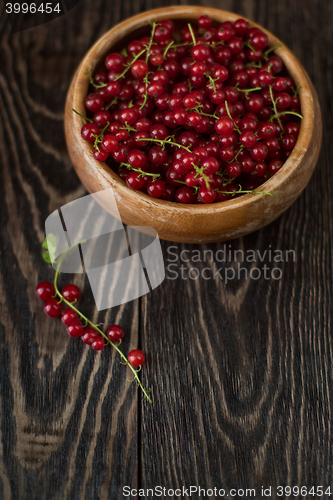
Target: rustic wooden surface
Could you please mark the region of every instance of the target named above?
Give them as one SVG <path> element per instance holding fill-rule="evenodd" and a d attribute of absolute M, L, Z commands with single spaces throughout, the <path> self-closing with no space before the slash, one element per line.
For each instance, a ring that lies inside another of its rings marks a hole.
<path fill-rule="evenodd" d="M 261 231 L 226 244 L 232 250 L 294 250 L 295 261 L 272 263 L 268 257 L 243 264 L 249 272 L 252 266 L 281 267 L 282 280 L 235 279 L 230 281 L 195 279 L 169 279 L 144 298 L 100 314 L 99 322 L 121 322 L 128 334 L 122 345 L 125 352 L 138 346 L 148 354 L 141 378 L 152 388 L 153 406 L 146 402 L 133 384 L 127 383 L 130 373 L 109 348 L 98 354 L 68 336 L 60 322 L 46 318 L 34 291 L 37 282 L 53 278 L 53 271 L 42 261 L 40 250 L 46 217 L 55 209 L 85 193 L 70 164 L 63 134 L 63 108 L 70 79 L 83 54 L 110 26 L 142 10 L 171 4 L 162 0 L 108 2 L 104 0 L 82 0 L 67 15 L 27 31 L 12 33 L 2 2 L 0 6 L 0 63 L 1 251 L 0 379 L 1 395 L 0 432 L 0 498 L 37 500 L 122 499 L 125 484 L 135 488 L 198 486 L 202 488 L 256 488 L 256 498 L 261 498 L 261 486 L 272 487 L 272 498 L 277 498 L 277 485 L 328 486 L 332 484 L 332 305 L 332 140 L 333 37 L 331 24 L 333 9 L 332 2 L 303 0 L 270 2 L 263 0 L 209 2 L 210 6 L 235 11 L 267 27 L 291 48 L 310 74 L 319 96 L 323 112 L 324 140 L 319 163 L 308 186 L 299 199 L 280 219 Z M 167 266 L 182 251 L 198 249 L 203 260 L 205 250 L 223 250 L 223 244 L 196 246 L 162 243 Z M 83 275 L 61 276 L 63 284 L 70 278 L 85 289 L 81 308 L 97 322 L 97 315 L 89 285 Z M 184 277 L 192 266 L 201 269 L 214 265 L 210 262 L 184 263 Z M 237 262 L 217 263 L 217 267 L 237 267 Z M 167 270 L 168 279 L 175 276 Z"/>

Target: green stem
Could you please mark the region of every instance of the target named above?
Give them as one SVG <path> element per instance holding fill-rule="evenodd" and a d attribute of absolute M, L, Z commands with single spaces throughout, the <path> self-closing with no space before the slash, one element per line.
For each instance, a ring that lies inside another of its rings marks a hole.
<path fill-rule="evenodd" d="M 122 78 L 127 72 L 130 68 L 133 63 L 146 51 L 146 48 L 144 49 L 136 55 L 134 56 L 133 60 L 129 63 L 128 64 L 122 73 L 116 77 L 114 81 L 116 81 Z"/>
<path fill-rule="evenodd" d="M 268 60 L 268 57 L 267 57 L 269 53 L 273 51 L 283 45 L 283 44 L 281 41 L 280 43 L 276 45 L 264 52 L 263 56 L 265 60 Z"/>
<path fill-rule="evenodd" d="M 107 86 L 107 83 L 96 84 L 93 79 L 91 71 L 89 71 L 87 70 L 84 74 L 88 76 L 90 83 L 93 87 L 97 89 L 102 88 Z"/>
<path fill-rule="evenodd" d="M 105 131 L 110 124 L 108 121 L 107 123 L 103 129 L 102 128 L 99 135 L 92 134 L 92 137 L 95 137 L 94 146 L 94 148 L 100 151 L 99 148 L 99 142 L 100 144 L 103 140 L 104 135 L 103 135 Z"/>
<path fill-rule="evenodd" d="M 153 22 L 152 27 L 150 39 L 149 45 L 147 47 L 146 59 L 146 63 L 148 63 L 149 55 L 150 55 L 150 51 L 153 41 L 154 34 L 156 26 L 156 24 L 157 23 Z"/>
<path fill-rule="evenodd" d="M 153 403 L 147 392 L 143 387 L 139 378 L 137 372 L 133 366 L 129 363 L 126 357 L 118 347 L 118 346 L 111 341 L 98 327 L 97 325 L 92 322 L 68 301 L 66 300 L 60 292 L 57 285 L 58 277 L 60 273 L 59 269 L 67 253 L 78 245 L 73 245 L 64 252 L 63 253 L 58 263 L 54 279 L 54 288 L 56 293 L 59 297 L 61 301 L 65 302 L 72 310 L 76 311 L 78 315 L 94 328 L 106 341 L 106 345 L 109 344 L 118 352 L 121 357 L 130 368 L 134 374 L 134 376 L 137 381 L 138 385 L 141 389 L 150 403 Z M 86 243 L 83 241 L 78 244 Z"/>
<path fill-rule="evenodd" d="M 276 102 L 274 100 L 273 94 L 272 87 L 273 86 L 269 85 L 270 96 L 273 104 L 274 113 L 275 117 L 274 115 L 273 120 L 276 117 L 281 128 L 283 131 L 283 127 L 279 117 L 280 116 L 277 110 L 276 106 Z"/>
<path fill-rule="evenodd" d="M 196 40 L 192 27 L 190 23 L 188 23 L 188 27 L 191 35 L 194 46 L 197 44 Z"/>
<path fill-rule="evenodd" d="M 173 145 L 179 148 L 182 148 L 191 153 L 192 151 L 188 148 L 180 144 L 167 140 L 160 140 L 152 138 L 138 138 L 140 139 L 136 139 L 136 141 L 148 141 L 158 143 L 164 150 L 166 144 L 167 145 Z"/>
<path fill-rule="evenodd" d="M 75 112 L 75 113 L 86 121 L 88 122 L 93 123 L 93 120 L 88 118 L 84 116 L 78 112 L 73 108 L 72 107 L 72 111 Z"/>
<path fill-rule="evenodd" d="M 240 129 L 236 125 L 233 119 L 232 118 L 229 110 L 227 101 L 225 101 L 225 105 L 228 116 L 233 122 L 234 123 L 234 127 L 239 134 L 241 134 L 241 133 Z"/>
<path fill-rule="evenodd" d="M 282 112 L 278 115 L 280 116 L 285 114 L 289 114 L 294 115 L 302 119 L 304 118 L 303 116 L 295 112 L 287 111 L 283 112 Z"/>
<path fill-rule="evenodd" d="M 165 59 L 168 51 L 174 43 L 173 39 L 167 46 L 163 54 L 163 58 Z"/>

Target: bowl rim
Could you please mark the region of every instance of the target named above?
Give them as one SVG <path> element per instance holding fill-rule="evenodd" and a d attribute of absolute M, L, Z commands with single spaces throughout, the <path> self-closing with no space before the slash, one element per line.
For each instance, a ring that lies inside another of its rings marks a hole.
<path fill-rule="evenodd" d="M 269 31 L 258 24 L 238 14 L 220 9 L 197 6 L 187 5 L 153 9 L 133 16 L 116 25 L 99 38 L 87 52 L 81 61 L 72 80 L 71 87 L 73 86 L 73 100 L 69 103 L 69 93 L 66 102 L 66 108 L 74 108 L 84 116 L 86 112 L 83 100 L 78 98 L 84 88 L 87 94 L 89 86 L 89 79 L 85 71 L 94 71 L 101 58 L 98 54 L 106 53 L 110 49 L 124 37 L 149 24 L 149 20 L 153 19 L 160 20 L 165 19 L 178 20 L 185 19 L 194 20 L 203 15 L 207 15 L 217 22 L 228 20 L 232 22 L 240 18 L 245 19 L 251 27 L 256 27 L 263 31 L 268 37 L 270 47 L 283 43 L 273 52 L 283 60 L 283 62 L 297 87 L 301 87 L 299 93 L 302 116 L 300 131 L 294 149 L 281 169 L 269 179 L 258 187 L 268 193 L 276 190 L 289 179 L 297 168 L 308 147 L 313 129 L 314 103 L 308 77 L 301 64 L 284 43 Z M 95 160 L 92 154 L 91 144 L 82 138 L 80 132 L 83 122 L 81 117 L 72 112 L 71 120 L 78 133 L 78 140 L 81 146 L 89 155 L 89 161 L 99 172 L 110 186 L 119 188 L 124 195 L 133 199 L 134 203 L 144 203 L 148 209 L 165 207 L 168 213 L 194 214 L 224 213 L 234 209 L 242 208 L 262 198 L 262 193 L 246 194 L 236 198 L 210 204 L 181 204 L 154 198 L 145 193 L 129 188 L 126 184 L 106 163 Z"/>

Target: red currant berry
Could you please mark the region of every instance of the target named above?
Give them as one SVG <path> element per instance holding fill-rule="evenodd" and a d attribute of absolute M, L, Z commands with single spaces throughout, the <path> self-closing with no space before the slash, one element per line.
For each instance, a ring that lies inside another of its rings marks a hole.
<path fill-rule="evenodd" d="M 99 333 L 93 327 L 89 326 L 83 330 L 83 334 L 82 334 L 81 338 L 83 342 L 89 345 L 91 345 L 96 338 L 99 337 Z"/>
<path fill-rule="evenodd" d="M 250 154 L 253 159 L 258 161 L 261 160 L 265 160 L 268 154 L 268 148 L 263 143 L 259 142 L 250 148 Z"/>
<path fill-rule="evenodd" d="M 79 288 L 75 285 L 71 284 L 67 284 L 62 290 L 61 293 L 65 299 L 69 302 L 75 302 L 79 300 L 81 296 L 81 292 Z"/>
<path fill-rule="evenodd" d="M 79 317 L 78 313 L 72 309 L 70 308 L 68 308 L 62 313 L 61 318 L 62 322 L 67 326 L 69 326 L 71 322 L 78 319 Z"/>
<path fill-rule="evenodd" d="M 177 191 L 175 196 L 176 200 L 178 203 L 189 204 L 193 203 L 194 199 L 194 195 L 192 189 L 189 187 L 183 186 L 185 187 L 180 187 Z"/>
<path fill-rule="evenodd" d="M 248 132 L 244 132 L 240 135 L 239 140 L 242 145 L 248 148 L 252 147 L 256 143 L 257 139 L 253 132 L 247 131 Z"/>
<path fill-rule="evenodd" d="M 85 106 L 88 110 L 92 112 L 96 112 L 101 111 L 104 105 L 104 102 L 102 98 L 99 94 L 95 93 L 96 94 L 90 93 L 85 99 Z"/>
<path fill-rule="evenodd" d="M 118 148 L 119 144 L 118 139 L 115 135 L 111 134 L 106 134 L 108 135 L 105 135 L 102 142 L 103 146 L 108 153 L 112 153 L 116 151 Z"/>
<path fill-rule="evenodd" d="M 165 183 L 160 179 L 156 179 L 156 180 L 149 182 L 147 186 L 147 193 L 151 196 L 155 198 L 159 197 L 164 193 L 165 189 Z"/>
<path fill-rule="evenodd" d="M 208 189 L 206 186 L 205 187 L 201 187 L 198 192 L 199 195 L 201 199 L 205 204 L 212 203 L 215 201 L 216 197 L 216 191 L 212 187 Z"/>
<path fill-rule="evenodd" d="M 145 155 L 141 150 L 137 149 L 133 149 L 127 154 L 127 159 L 130 165 L 134 168 L 141 168 L 145 165 L 147 160 Z"/>
<path fill-rule="evenodd" d="M 103 350 L 104 346 L 104 339 L 101 337 L 97 337 L 92 343 L 92 348 L 97 351 L 99 351 Z"/>
<path fill-rule="evenodd" d="M 232 178 L 238 177 L 242 172 L 241 167 L 237 162 L 231 162 L 233 163 L 229 163 L 226 168 L 226 173 Z"/>
<path fill-rule="evenodd" d="M 294 147 L 296 142 L 296 138 L 293 135 L 289 134 L 285 134 L 281 141 L 281 143 L 284 149 L 288 150 L 292 150 Z"/>
<path fill-rule="evenodd" d="M 148 70 L 148 66 L 146 62 L 140 59 L 136 61 L 131 65 L 131 72 L 134 78 L 141 80 L 143 79 L 146 74 Z"/>
<path fill-rule="evenodd" d="M 83 333 L 83 328 L 82 323 L 78 320 L 76 319 L 72 321 L 67 328 L 67 331 L 70 336 L 75 338 L 76 337 L 80 337 Z"/>
<path fill-rule="evenodd" d="M 108 152 L 104 151 L 100 148 L 100 150 L 94 149 L 93 154 L 94 158 L 99 161 L 102 162 L 103 162 L 107 159 L 108 155 Z"/>
<path fill-rule="evenodd" d="M 39 283 L 36 288 L 36 293 L 37 297 L 44 301 L 50 299 L 55 295 L 55 291 L 53 285 L 49 282 L 44 281 Z"/>
<path fill-rule="evenodd" d="M 215 129 L 218 134 L 225 136 L 231 135 L 234 129 L 234 122 L 227 116 L 225 116 L 218 119 L 215 124 Z"/>
<path fill-rule="evenodd" d="M 57 317 L 61 315 L 62 307 L 61 302 L 58 302 L 58 300 L 54 298 L 45 301 L 44 304 L 44 312 L 49 316 L 53 318 Z"/>
<path fill-rule="evenodd" d="M 212 23 L 212 19 L 208 16 L 207 15 L 203 15 L 202 17 L 201 15 L 197 21 L 197 23 L 199 28 L 207 29 L 211 27 Z"/>
<path fill-rule="evenodd" d="M 110 71 L 118 71 L 122 70 L 125 60 L 124 56 L 118 53 L 111 53 L 106 57 L 105 64 L 106 68 Z"/>
<path fill-rule="evenodd" d="M 107 336 L 112 342 L 116 343 L 123 339 L 125 333 L 122 327 L 118 325 L 112 325 L 108 328 L 107 332 Z"/>
<path fill-rule="evenodd" d="M 81 131 L 81 135 L 83 139 L 87 141 L 93 143 L 95 140 L 97 138 L 93 136 L 98 136 L 100 133 L 99 127 L 94 123 L 87 123 L 82 127 Z"/>
<path fill-rule="evenodd" d="M 145 181 L 141 173 L 139 172 L 135 172 L 135 171 L 129 173 L 126 178 L 126 184 L 131 188 L 137 190 L 141 189 L 144 185 Z"/>
<path fill-rule="evenodd" d="M 128 360 L 131 365 L 135 368 L 138 368 L 143 365 L 145 361 L 145 357 L 144 353 L 141 350 L 137 349 L 133 349 L 128 355 Z"/>
<path fill-rule="evenodd" d="M 283 162 L 279 160 L 274 160 L 269 163 L 269 169 L 272 174 L 274 174 L 279 171 L 283 164 Z"/>

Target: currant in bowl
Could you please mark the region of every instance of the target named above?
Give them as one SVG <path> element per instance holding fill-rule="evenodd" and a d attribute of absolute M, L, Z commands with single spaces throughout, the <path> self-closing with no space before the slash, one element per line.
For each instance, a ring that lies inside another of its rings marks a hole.
<path fill-rule="evenodd" d="M 175 6 L 173 7 L 151 10 L 132 17 L 117 25 L 100 38 L 87 53 L 80 64 L 73 78 L 67 96 L 65 114 L 65 131 L 68 150 L 75 169 L 83 184 L 90 193 L 112 188 L 114 192 L 122 222 L 128 225 L 152 227 L 157 231 L 161 239 L 190 243 L 202 243 L 223 241 L 248 234 L 265 226 L 281 215 L 299 196 L 307 184 L 313 172 L 319 155 L 322 133 L 321 113 L 317 96 L 312 84 L 303 67 L 287 47 L 283 44 L 274 51 L 280 57 L 297 87 L 300 87 L 299 96 L 303 118 L 301 124 L 299 136 L 290 156 L 279 170 L 259 188 L 267 193 L 274 192 L 274 196 L 263 196 L 259 193 L 246 195 L 226 201 L 203 205 L 185 205 L 154 198 L 140 191 L 131 189 L 105 162 L 98 161 L 94 156 L 91 144 L 82 138 L 81 129 L 84 123 L 83 119 L 72 111 L 74 107 L 82 116 L 86 114 L 84 103 L 88 93 L 89 83 L 87 71 L 94 72 L 109 53 L 120 50 L 133 40 L 150 34 L 150 20 L 158 21 L 170 19 L 175 23 L 195 23 L 200 16 L 207 15 L 218 25 L 225 21 L 235 22 L 240 16 L 236 14 L 216 9 L 193 6 Z M 257 24 L 248 20 L 250 27 L 257 27 L 267 35 L 269 47 L 274 47 L 281 43 L 275 36 Z M 112 213 L 111 202 L 109 207 L 106 200 L 105 208 Z M 244 137 L 248 142 L 250 137 Z"/>

